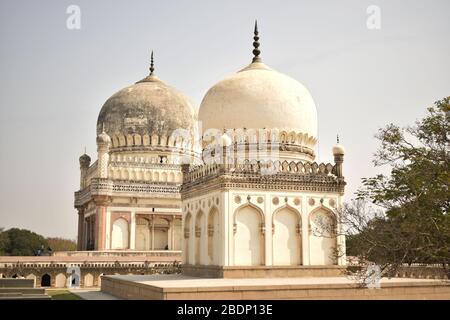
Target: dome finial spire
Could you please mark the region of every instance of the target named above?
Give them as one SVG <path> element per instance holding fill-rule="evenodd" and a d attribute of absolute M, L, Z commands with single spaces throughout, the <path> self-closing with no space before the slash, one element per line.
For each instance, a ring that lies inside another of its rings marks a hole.
<path fill-rule="evenodd" d="M 153 75 L 154 71 L 154 64 L 153 49 L 151 52 L 151 61 L 149 71 L 150 69 L 150 75 Z"/>
<path fill-rule="evenodd" d="M 252 62 L 260 62 L 261 60 L 261 58 L 259 56 L 261 52 L 259 49 L 260 44 L 259 41 L 259 35 L 258 37 L 259 32 L 258 31 L 257 20 L 255 20 L 254 33 L 254 35 L 253 40 L 254 38 L 253 47 L 254 47 L 253 52 L 254 56 Z"/>
<path fill-rule="evenodd" d="M 339 134 L 337 134 L 337 143 L 338 145 L 340 141 L 339 140 Z"/>

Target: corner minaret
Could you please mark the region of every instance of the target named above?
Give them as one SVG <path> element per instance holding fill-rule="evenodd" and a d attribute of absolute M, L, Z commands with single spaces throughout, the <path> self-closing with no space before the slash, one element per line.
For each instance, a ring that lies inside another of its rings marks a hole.
<path fill-rule="evenodd" d="M 80 190 L 82 190 L 86 185 L 85 180 L 86 174 L 91 162 L 91 158 L 86 154 L 86 150 L 85 150 L 83 155 L 79 158 L 80 168 Z"/>
<path fill-rule="evenodd" d="M 100 133 L 97 137 L 98 164 L 99 171 L 98 172 L 99 178 L 107 178 L 108 174 L 109 151 L 111 144 L 111 139 L 105 131 L 104 124 L 102 124 L 102 133 Z"/>
<path fill-rule="evenodd" d="M 335 168 L 335 173 L 338 178 L 343 179 L 343 173 L 342 166 L 344 159 L 345 150 L 343 146 L 340 144 L 339 139 L 339 135 L 337 135 L 337 141 L 336 145 L 333 146 L 332 151 L 334 156 Z"/>

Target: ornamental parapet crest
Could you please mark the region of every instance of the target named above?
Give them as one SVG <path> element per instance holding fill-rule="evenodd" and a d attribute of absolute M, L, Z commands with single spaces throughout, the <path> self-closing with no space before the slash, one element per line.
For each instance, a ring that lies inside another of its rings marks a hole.
<path fill-rule="evenodd" d="M 89 186 L 79 191 L 75 192 L 75 207 L 79 207 L 89 201 L 95 196 L 134 196 L 132 197 L 148 196 L 164 198 L 169 198 L 178 197 L 180 188 L 178 184 L 172 183 L 149 183 L 141 182 L 123 181 L 99 178 L 93 178 Z"/>
<path fill-rule="evenodd" d="M 328 192 L 338 192 L 343 193 L 345 185 L 344 177 L 338 177 L 336 174 L 336 165 L 312 162 L 314 163 L 278 161 L 269 161 L 265 162 L 259 161 L 246 161 L 239 164 L 209 164 L 197 166 L 192 166 L 183 172 L 183 183 L 181 190 L 183 196 L 191 192 L 210 187 L 214 184 L 215 187 L 232 188 L 249 188 L 265 190 L 279 188 L 290 190 L 298 190 Z"/>

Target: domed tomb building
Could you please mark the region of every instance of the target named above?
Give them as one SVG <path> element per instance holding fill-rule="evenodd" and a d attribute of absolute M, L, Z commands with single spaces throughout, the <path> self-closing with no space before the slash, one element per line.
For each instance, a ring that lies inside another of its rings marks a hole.
<path fill-rule="evenodd" d="M 80 190 L 75 193 L 75 206 L 78 211 L 78 250 L 181 250 L 182 234 L 180 186 L 182 179 L 180 162 L 200 163 L 200 156 L 193 142 L 197 123 L 197 111 L 187 97 L 161 80 L 154 74 L 153 53 L 149 76 L 117 92 L 106 101 L 100 111 L 97 122 L 97 160 L 92 164 L 89 156 L 85 154 L 80 157 Z"/>
<path fill-rule="evenodd" d="M 341 267 L 345 262 L 345 253 L 345 238 L 340 235 L 337 214 L 343 200 L 345 183 L 342 170 L 344 148 L 339 144 L 333 147 L 334 163 L 315 163 L 315 149 L 317 141 L 317 111 L 313 98 L 306 88 L 296 80 L 274 70 L 262 62 L 260 55 L 258 31 L 255 23 L 254 47 L 252 64 L 219 82 L 207 91 L 200 106 L 199 117 L 203 135 L 202 147 L 203 165 L 183 165 L 183 183 L 181 188 L 183 220 L 183 273 L 195 276 L 226 277 L 327 276 L 339 275 Z"/>

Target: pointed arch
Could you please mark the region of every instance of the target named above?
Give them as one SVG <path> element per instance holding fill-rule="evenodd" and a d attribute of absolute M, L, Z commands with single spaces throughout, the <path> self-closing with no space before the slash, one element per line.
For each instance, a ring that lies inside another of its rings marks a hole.
<path fill-rule="evenodd" d="M 188 212 L 185 217 L 183 222 L 184 234 L 184 249 L 185 263 L 188 264 L 192 264 L 193 261 L 190 257 L 190 252 L 193 250 L 190 250 L 191 245 L 192 229 L 192 213 Z"/>
<path fill-rule="evenodd" d="M 150 224 L 148 219 L 143 217 L 138 217 L 136 220 L 135 242 L 136 251 L 137 250 L 143 251 L 150 250 L 150 231 L 149 224 Z"/>
<path fill-rule="evenodd" d="M 205 223 L 205 215 L 202 210 L 199 210 L 196 215 L 195 218 L 195 264 L 199 265 L 200 264 L 205 264 L 204 261 L 205 244 L 206 240 Z"/>
<path fill-rule="evenodd" d="M 234 265 L 239 266 L 255 266 L 264 264 L 264 235 L 265 231 L 264 222 L 264 214 L 259 208 L 252 204 L 248 203 L 243 205 L 236 209 L 233 216 L 234 250 Z"/>
<path fill-rule="evenodd" d="M 309 225 L 310 265 L 334 265 L 337 263 L 335 253 L 337 246 L 337 238 L 335 233 L 336 227 L 336 222 L 337 222 L 335 213 L 331 210 L 322 205 L 310 212 L 308 219 Z"/>
<path fill-rule="evenodd" d="M 207 237 L 208 243 L 207 247 L 208 251 L 208 264 L 213 265 L 218 265 L 220 261 L 219 260 L 219 255 L 218 255 L 220 251 L 218 247 L 220 244 L 220 228 L 219 211 L 216 206 L 212 206 L 209 212 L 208 217 L 208 239 Z"/>
<path fill-rule="evenodd" d="M 111 246 L 112 249 L 128 249 L 128 245 L 129 229 L 128 222 L 127 220 L 123 218 L 118 218 L 120 219 L 115 220 L 112 227 Z"/>
<path fill-rule="evenodd" d="M 50 287 L 51 285 L 51 276 L 47 273 L 45 274 L 41 277 L 41 281 L 40 286 L 43 287 Z"/>
<path fill-rule="evenodd" d="M 56 275 L 55 280 L 55 287 L 58 288 L 62 288 L 66 287 L 66 275 L 62 273 L 60 273 Z"/>
<path fill-rule="evenodd" d="M 274 212 L 272 216 L 272 243 L 273 265 L 298 265 L 302 264 L 301 225 L 301 215 L 299 211 L 286 204 Z"/>

